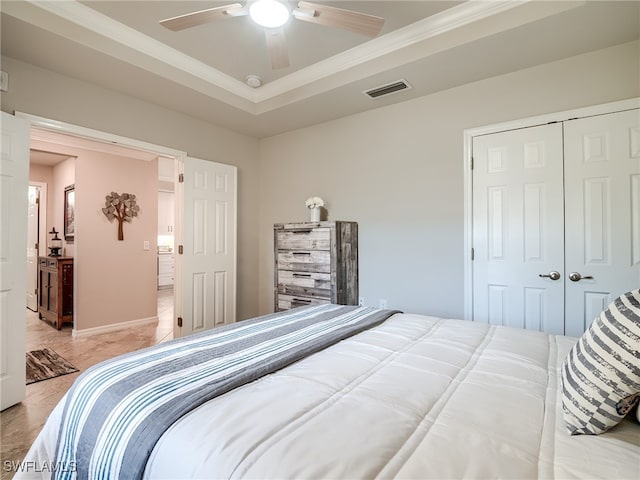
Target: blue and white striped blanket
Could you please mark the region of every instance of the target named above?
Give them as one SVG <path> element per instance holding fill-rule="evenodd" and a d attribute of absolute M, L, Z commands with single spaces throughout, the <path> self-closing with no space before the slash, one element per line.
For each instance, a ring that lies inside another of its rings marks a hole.
<path fill-rule="evenodd" d="M 79 377 L 68 392 L 58 438 L 56 465 L 74 465 L 76 468 L 59 468 L 51 476 L 56 479 L 89 479 L 141 478 L 148 458 L 160 436 L 179 418 L 208 400 L 284 367 L 343 339 L 383 322 L 395 312 L 367 307 L 320 305 L 273 314 L 176 340 L 118 357 L 92 367 Z"/>

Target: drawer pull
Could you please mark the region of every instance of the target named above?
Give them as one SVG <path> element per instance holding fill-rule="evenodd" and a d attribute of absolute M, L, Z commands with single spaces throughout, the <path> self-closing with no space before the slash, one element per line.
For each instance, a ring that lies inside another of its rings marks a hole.
<path fill-rule="evenodd" d="M 314 230 L 310 229 L 307 229 L 303 230 L 292 230 L 291 233 L 296 234 L 308 234 L 312 232 Z"/>
<path fill-rule="evenodd" d="M 303 303 L 311 303 L 311 300 L 305 299 L 294 298 L 293 297 L 292 302 Z"/>
<path fill-rule="evenodd" d="M 297 255 L 310 256 L 311 254 L 311 252 L 292 252 L 293 255 Z"/>
<path fill-rule="evenodd" d="M 311 276 L 311 274 L 295 273 L 294 272 L 293 277 L 298 278 L 310 278 Z"/>

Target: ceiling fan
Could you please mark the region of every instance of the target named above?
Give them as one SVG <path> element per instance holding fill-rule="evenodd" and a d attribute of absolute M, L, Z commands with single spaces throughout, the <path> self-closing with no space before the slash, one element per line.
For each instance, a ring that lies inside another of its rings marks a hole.
<path fill-rule="evenodd" d="M 290 66 L 284 31 L 281 27 L 286 24 L 291 16 L 299 20 L 342 29 L 371 37 L 378 35 L 384 23 L 384 19 L 380 17 L 329 6 L 316 4 L 305 1 L 299 1 L 297 7 L 290 12 L 288 7 L 280 1 L 274 0 L 258 0 L 247 2 L 244 6 L 238 3 L 202 10 L 162 20 L 158 23 L 171 30 L 177 31 L 219 20 L 248 15 L 258 24 L 264 27 L 267 45 L 273 70 Z"/>

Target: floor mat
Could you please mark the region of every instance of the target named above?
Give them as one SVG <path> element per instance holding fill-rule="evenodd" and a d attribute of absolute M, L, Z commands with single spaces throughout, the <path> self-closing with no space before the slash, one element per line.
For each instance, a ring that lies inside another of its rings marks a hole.
<path fill-rule="evenodd" d="M 54 351 L 48 348 L 38 350 L 34 350 L 26 353 L 26 384 L 29 384 L 64 375 L 79 371 L 73 365 L 60 356 Z"/>

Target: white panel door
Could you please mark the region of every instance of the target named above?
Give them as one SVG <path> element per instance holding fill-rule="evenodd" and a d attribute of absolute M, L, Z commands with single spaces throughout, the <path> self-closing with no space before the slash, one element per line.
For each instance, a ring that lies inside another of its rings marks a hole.
<path fill-rule="evenodd" d="M 187 157 L 184 168 L 183 197 L 183 254 L 178 256 L 178 261 L 182 262 L 181 269 L 182 303 L 181 314 L 183 326 L 176 336 L 181 336 L 236 322 L 236 255 L 237 169 L 233 166 Z"/>
<path fill-rule="evenodd" d="M 29 151 L 29 124 L 25 121 L 1 111 L 0 168 L 0 358 L 0 411 L 5 409 L 23 400 L 26 394 L 25 379 L 25 352 L 26 314 L 24 293 L 26 286 L 26 270 L 27 214 Z"/>
<path fill-rule="evenodd" d="M 473 246 L 474 250 L 473 273 L 473 320 L 558 334 L 564 332 L 564 274 L 562 125 L 558 123 L 476 137 L 473 140 Z"/>
<path fill-rule="evenodd" d="M 39 205 L 40 187 L 33 185 L 28 185 L 28 208 L 27 231 L 27 254 L 26 269 L 27 273 L 26 288 L 26 307 L 33 311 L 38 311 L 38 304 L 36 292 L 37 288 L 37 272 L 38 250 L 39 222 Z"/>
<path fill-rule="evenodd" d="M 592 321 L 614 298 L 627 291 L 640 288 L 640 110 L 627 111 L 579 119 L 565 122 L 566 228 L 566 303 L 566 335 L 580 336 Z"/>

